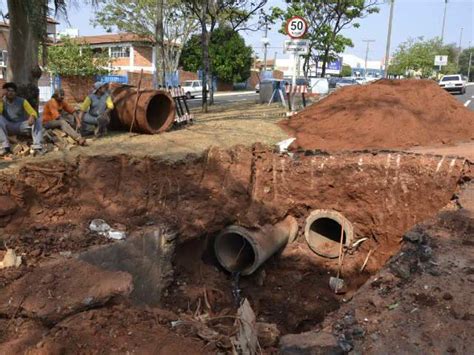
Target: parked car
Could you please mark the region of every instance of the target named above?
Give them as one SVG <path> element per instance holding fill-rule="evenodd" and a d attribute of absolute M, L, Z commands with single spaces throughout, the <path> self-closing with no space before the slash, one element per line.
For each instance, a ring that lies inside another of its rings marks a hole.
<path fill-rule="evenodd" d="M 338 88 L 355 85 L 360 85 L 357 81 L 356 79 L 352 78 L 341 78 L 343 79 L 336 84 L 336 88 Z"/>
<path fill-rule="evenodd" d="M 457 74 L 453 75 L 444 75 L 439 82 L 439 86 L 449 92 L 458 92 L 461 94 L 465 94 L 466 92 L 466 84 L 461 75 L 460 74 Z"/>
<path fill-rule="evenodd" d="M 201 80 L 189 80 L 191 81 L 187 81 L 183 82 L 181 86 L 184 91 L 187 98 L 189 99 L 202 96 L 202 89 L 203 89 Z"/>
<path fill-rule="evenodd" d="M 343 80 L 343 78 L 341 77 L 331 77 L 329 78 L 328 79 L 328 83 L 330 90 L 332 87 L 332 89 L 336 88 L 337 83 Z"/>

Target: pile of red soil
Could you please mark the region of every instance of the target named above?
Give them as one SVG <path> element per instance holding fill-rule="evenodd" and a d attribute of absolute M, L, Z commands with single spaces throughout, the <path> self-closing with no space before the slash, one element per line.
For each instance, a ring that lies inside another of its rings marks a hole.
<path fill-rule="evenodd" d="M 403 148 L 420 145 L 425 146 L 458 142 L 474 139 L 474 113 L 466 108 L 454 97 L 439 87 L 436 82 L 425 80 L 382 80 L 369 85 L 347 87 L 336 92 L 318 103 L 307 108 L 289 120 L 279 122 L 280 126 L 297 139 L 292 147 L 306 149 L 341 150 L 379 148 Z"/>

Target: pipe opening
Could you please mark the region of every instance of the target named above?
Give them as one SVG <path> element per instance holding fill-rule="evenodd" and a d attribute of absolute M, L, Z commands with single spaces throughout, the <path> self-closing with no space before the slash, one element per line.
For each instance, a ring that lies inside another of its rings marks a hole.
<path fill-rule="evenodd" d="M 154 130 L 158 130 L 164 126 L 172 112 L 172 103 L 170 99 L 167 95 L 159 94 L 155 94 L 151 99 L 149 103 L 147 108 L 146 115 L 147 121 L 150 127 Z"/>
<path fill-rule="evenodd" d="M 224 233 L 217 236 L 214 245 L 216 255 L 221 265 L 229 272 L 242 272 L 249 269 L 254 265 L 256 258 L 256 254 L 252 245 L 244 235 L 234 232 Z"/>
<path fill-rule="evenodd" d="M 353 236 L 353 228 L 351 223 L 341 214 L 335 211 L 329 210 L 314 210 L 306 220 L 305 235 L 306 240 L 311 249 L 317 254 L 324 257 L 333 258 L 339 257 L 341 237 L 341 229 L 343 229 L 343 239 L 342 241 L 345 246 L 349 246 L 351 244 Z"/>
<path fill-rule="evenodd" d="M 342 225 L 338 222 L 330 218 L 319 218 L 314 221 L 310 226 L 310 233 L 313 233 L 317 235 L 317 237 L 327 239 L 323 242 L 331 246 L 332 243 L 336 243 L 337 248 L 340 243 L 341 231 Z M 346 244 L 346 233 L 344 230 L 343 235 L 343 243 Z"/>

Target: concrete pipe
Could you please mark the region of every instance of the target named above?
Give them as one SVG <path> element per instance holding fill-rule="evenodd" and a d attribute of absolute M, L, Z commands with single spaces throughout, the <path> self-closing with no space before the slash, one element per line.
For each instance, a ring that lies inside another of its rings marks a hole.
<path fill-rule="evenodd" d="M 249 275 L 256 271 L 260 265 L 264 263 L 268 258 L 281 249 L 290 241 L 294 241 L 299 226 L 293 217 L 289 216 L 282 221 L 274 225 L 267 225 L 259 229 L 251 230 L 239 226 L 233 225 L 226 228 L 215 238 L 214 247 L 216 256 L 220 264 L 229 272 L 239 272 L 243 275 Z"/>
<path fill-rule="evenodd" d="M 353 238 L 353 226 L 341 213 L 331 210 L 320 209 L 322 210 L 313 210 L 306 220 L 304 233 L 306 241 L 310 248 L 318 255 L 329 258 L 337 258 L 339 255 L 340 246 L 341 228 L 343 228 L 343 244 L 348 247 L 351 245 Z"/>
<path fill-rule="evenodd" d="M 139 97 L 136 109 L 136 118 L 133 124 L 133 131 L 138 133 L 155 134 L 166 131 L 173 123 L 175 118 L 175 104 L 173 99 L 167 92 L 160 90 L 140 90 Z M 112 88 L 111 93 L 115 106 L 112 116 L 111 128 L 120 129 L 130 130 L 133 121 L 137 92 L 136 88 L 126 85 L 117 85 Z"/>

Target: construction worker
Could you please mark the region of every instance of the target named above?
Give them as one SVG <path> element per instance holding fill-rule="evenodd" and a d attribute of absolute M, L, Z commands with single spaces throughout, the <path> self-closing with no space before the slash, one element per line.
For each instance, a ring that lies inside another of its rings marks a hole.
<path fill-rule="evenodd" d="M 42 127 L 41 120 L 38 116 L 37 112 L 33 109 L 27 100 L 17 96 L 17 85 L 11 81 L 2 85 L 6 93 L 0 102 L 0 155 L 5 156 L 11 154 L 10 144 L 8 139 L 8 135 L 31 135 L 33 139 L 32 149 L 34 154 L 44 154 L 45 152 L 42 147 Z"/>
<path fill-rule="evenodd" d="M 83 136 L 93 134 L 97 137 L 105 135 L 107 132 L 107 127 L 110 122 L 110 114 L 114 107 L 113 101 L 107 91 L 107 83 L 97 82 L 94 85 L 94 89 L 92 93 L 86 97 L 81 107 L 81 111 L 79 115 L 79 120 L 81 123 L 81 132 Z"/>
<path fill-rule="evenodd" d="M 71 126 L 70 122 L 75 126 L 74 119 L 77 123 L 77 126 L 80 127 L 79 118 L 74 108 L 66 102 L 64 100 L 64 89 L 58 89 L 54 91 L 51 99 L 45 104 L 43 111 L 42 121 L 44 128 L 49 129 L 59 128 L 61 130 L 76 141 L 80 145 L 85 145 L 85 139 Z"/>

